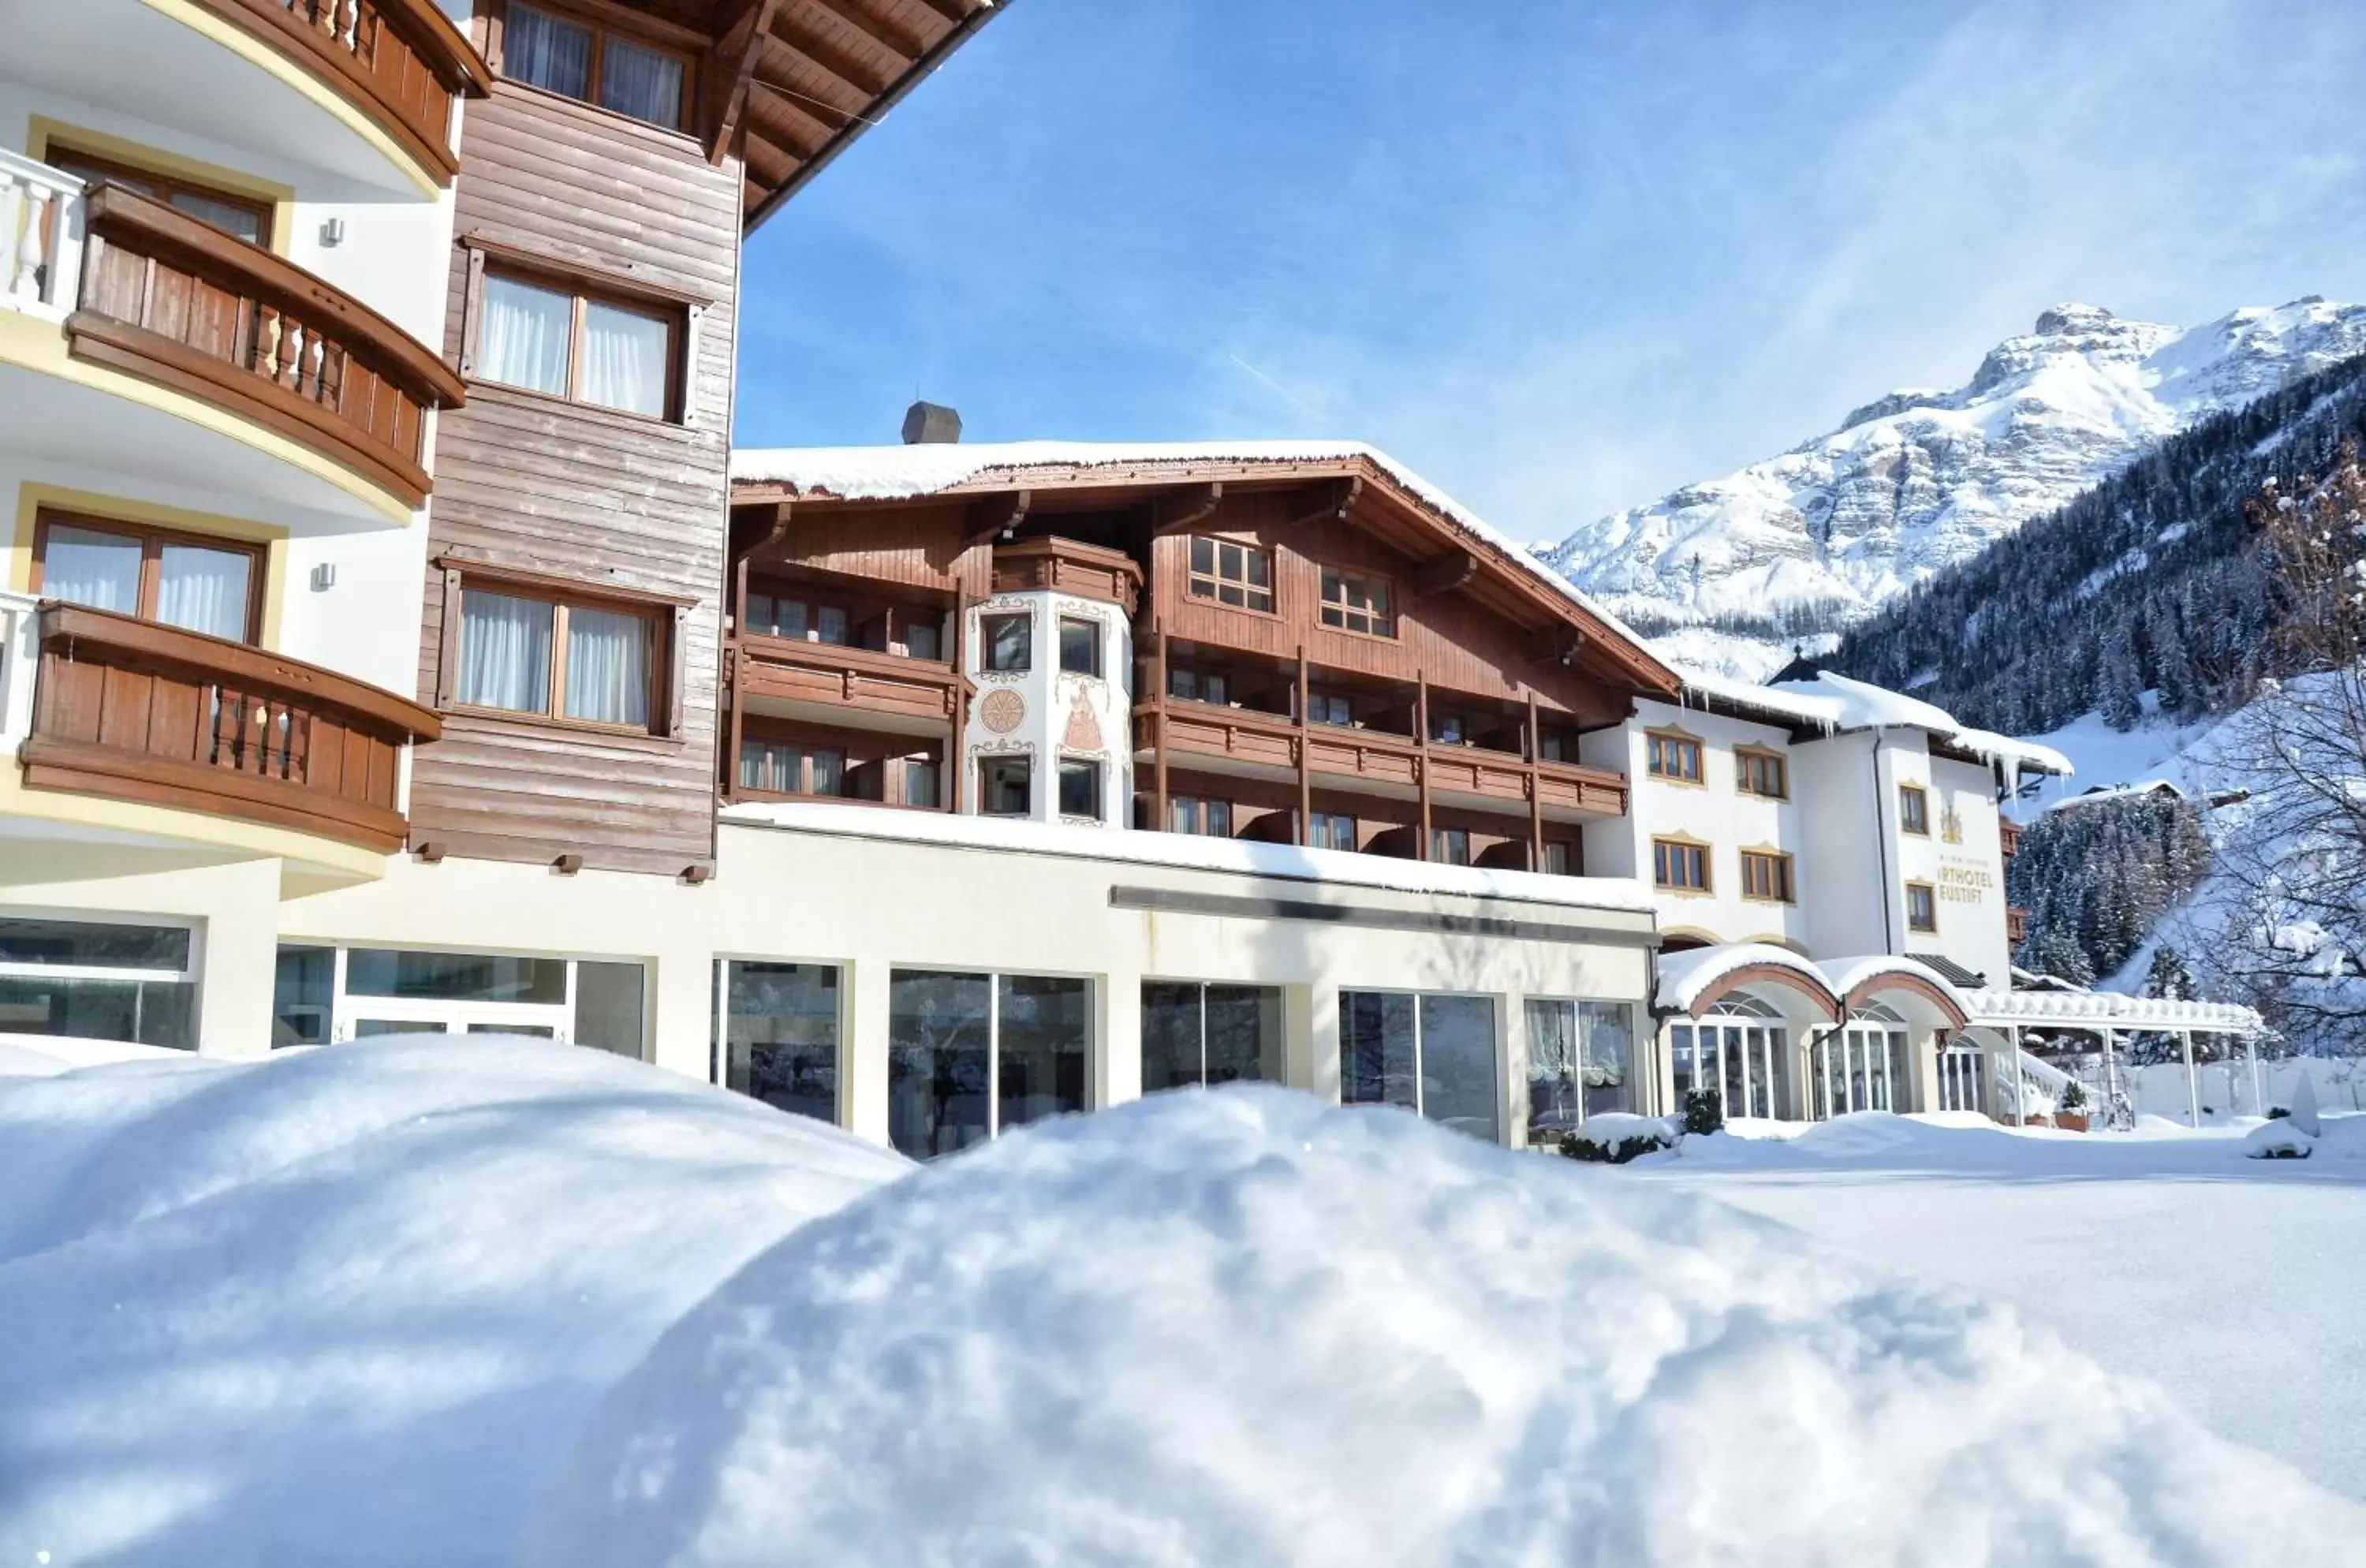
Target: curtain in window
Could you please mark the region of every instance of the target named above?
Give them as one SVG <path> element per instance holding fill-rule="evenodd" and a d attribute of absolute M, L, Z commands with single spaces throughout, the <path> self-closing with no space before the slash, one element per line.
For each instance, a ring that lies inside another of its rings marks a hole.
<path fill-rule="evenodd" d="M 460 669 L 455 694 L 462 704 L 524 712 L 547 712 L 554 607 L 546 603 L 469 589 L 463 593 Z"/>
<path fill-rule="evenodd" d="M 610 723 L 646 726 L 649 721 L 650 671 L 653 625 L 645 615 L 571 606 L 569 618 L 565 709 L 569 717 Z"/>
<path fill-rule="evenodd" d="M 522 388 L 561 394 L 567 392 L 572 301 L 569 296 L 490 274 L 486 278 L 479 350 L 479 372 L 490 379 Z"/>
<path fill-rule="evenodd" d="M 179 192 L 169 198 L 171 206 L 251 243 L 260 244 L 263 241 L 259 219 L 253 209 L 191 192 Z"/>
<path fill-rule="evenodd" d="M 585 400 L 657 417 L 666 415 L 670 328 L 666 320 L 592 300 L 586 305 L 585 354 L 582 395 Z"/>
<path fill-rule="evenodd" d="M 42 565 L 41 595 L 87 606 L 128 614 L 137 614 L 142 546 L 138 539 L 68 526 L 53 525 L 47 532 Z"/>
<path fill-rule="evenodd" d="M 592 46 L 591 29 L 518 4 L 509 5 L 502 45 L 504 72 L 512 78 L 580 99 L 589 96 Z"/>
<path fill-rule="evenodd" d="M 169 544 L 162 546 L 156 619 L 162 623 L 231 640 L 243 640 L 247 631 L 251 558 L 244 553 Z"/>
<path fill-rule="evenodd" d="M 600 102 L 604 107 L 670 129 L 680 127 L 682 71 L 681 60 L 610 34 L 606 42 L 603 65 Z"/>

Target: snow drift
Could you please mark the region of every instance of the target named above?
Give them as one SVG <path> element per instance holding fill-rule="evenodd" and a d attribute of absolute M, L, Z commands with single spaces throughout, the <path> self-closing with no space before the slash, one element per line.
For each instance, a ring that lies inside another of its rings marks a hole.
<path fill-rule="evenodd" d="M 600 1398 L 668 1325 L 745 1262 L 804 1220 L 908 1168 L 905 1162 L 828 1128 L 632 1062 L 546 1043 L 437 1036 L 389 1040 L 242 1064 L 183 1055 L 0 1082 L 0 1564 L 506 1564 L 533 1499 Z"/>
<path fill-rule="evenodd" d="M 794 1233 L 671 1330 L 603 1409 L 538 1520 L 524 1559 L 537 1564 L 1252 1565 L 2039 1563 L 2330 1564 L 2350 1553 L 2366 1517 L 2277 1463 L 2209 1438 L 2149 1386 L 2115 1380 L 2007 1312 L 1867 1270 L 1768 1222 L 1569 1162 L 1482 1146 L 1400 1113 L 1338 1110 L 1270 1089 L 1178 1094 L 1037 1128 L 919 1173 Z"/>

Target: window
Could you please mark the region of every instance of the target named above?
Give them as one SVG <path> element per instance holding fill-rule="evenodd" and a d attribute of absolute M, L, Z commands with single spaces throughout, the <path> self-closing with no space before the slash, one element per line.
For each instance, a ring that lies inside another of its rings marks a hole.
<path fill-rule="evenodd" d="M 335 953 L 334 948 L 283 945 L 277 950 L 275 976 L 272 1048 L 325 1044 L 331 1042 L 333 1011 Z"/>
<path fill-rule="evenodd" d="M 37 525 L 31 587 L 36 595 L 129 615 L 233 641 L 251 642 L 255 638 L 262 554 L 256 547 L 97 519 L 67 518 L 42 513 Z"/>
<path fill-rule="evenodd" d="M 605 607 L 517 590 L 464 587 L 461 597 L 457 672 L 452 696 L 462 706 L 546 716 L 592 725 L 649 731 L 657 716 L 658 624 L 655 614 L 633 608 Z"/>
<path fill-rule="evenodd" d="M 1702 754 L 1700 743 L 1696 739 L 1677 734 L 1652 732 L 1647 736 L 1647 772 L 1652 776 L 1690 784 L 1702 782 Z"/>
<path fill-rule="evenodd" d="M 841 1010 L 840 971 L 832 965 L 766 962 L 717 961 L 715 984 L 721 1014 L 716 1022 L 715 1073 L 723 1086 L 783 1111 L 830 1122 L 839 1121 Z"/>
<path fill-rule="evenodd" d="M 937 762 L 925 759 L 907 759 L 904 765 L 904 787 L 903 803 L 908 806 L 938 809 L 942 804 L 940 787 L 940 773 Z"/>
<path fill-rule="evenodd" d="M 1449 1126 L 1492 1141 L 1498 1137 L 1495 1028 L 1493 998 L 1482 996 L 1342 991 L 1338 995 L 1341 1099 L 1344 1104 L 1398 1104 Z"/>
<path fill-rule="evenodd" d="M 124 1042 L 189 1051 L 197 1049 L 197 996 L 192 934 L 186 927 L 0 917 L 0 1032 Z"/>
<path fill-rule="evenodd" d="M 1023 672 L 1031 670 L 1031 615 L 989 615 L 982 619 L 981 627 L 985 648 L 985 669 L 997 671 Z"/>
<path fill-rule="evenodd" d="M 1308 841 L 1310 846 L 1352 852 L 1357 851 L 1358 843 L 1357 819 L 1347 814 L 1316 811 L 1312 814 L 1311 832 Z"/>
<path fill-rule="evenodd" d="M 152 198 L 251 244 L 265 247 L 269 242 L 272 212 L 271 204 L 228 191 L 52 145 L 46 157 L 51 165 L 86 181 L 108 180 Z"/>
<path fill-rule="evenodd" d="M 1351 702 L 1345 695 L 1315 692 L 1309 694 L 1309 717 L 1312 722 L 1340 727 L 1351 727 L 1353 723 Z"/>
<path fill-rule="evenodd" d="M 1707 846 L 1679 840 L 1653 839 L 1654 883 L 1660 888 L 1690 891 L 1707 891 L 1710 886 Z"/>
<path fill-rule="evenodd" d="M 1212 705 L 1222 705 L 1229 704 L 1228 680 L 1225 674 L 1216 671 L 1202 671 L 1185 667 L 1170 667 L 1168 674 L 1168 694 L 1171 699 L 1205 702 Z"/>
<path fill-rule="evenodd" d="M 1786 759 L 1780 753 L 1755 750 L 1736 750 L 1737 786 L 1743 793 L 1776 800 L 1788 800 Z"/>
<path fill-rule="evenodd" d="M 1741 854 L 1742 894 L 1745 898 L 1789 904 L 1795 898 L 1793 857 L 1786 853 L 1743 851 Z"/>
<path fill-rule="evenodd" d="M 1026 817 L 1032 814 L 1031 785 L 1031 759 L 1022 756 L 985 758 L 980 761 L 980 814 Z"/>
<path fill-rule="evenodd" d="M 1394 637 L 1395 631 L 1389 584 L 1381 580 L 1354 575 L 1325 568 L 1321 574 L 1322 599 L 1321 618 L 1324 625 L 1379 637 Z"/>
<path fill-rule="evenodd" d="M 1464 718 L 1459 714 L 1433 712 L 1430 716 L 1430 739 L 1433 743 L 1454 746 L 1466 745 L 1466 729 Z"/>
<path fill-rule="evenodd" d="M 1100 816 L 1101 766 L 1098 761 L 1063 758 L 1058 767 L 1058 796 L 1060 812 L 1065 817 L 1090 818 L 1098 820 Z"/>
<path fill-rule="evenodd" d="M 639 964 L 577 961 L 574 965 L 571 1041 L 575 1044 L 636 1059 L 645 1058 L 644 995 L 645 973 Z M 489 1027 L 514 1031 L 515 1025 L 497 1024 Z"/>
<path fill-rule="evenodd" d="M 1059 667 L 1062 671 L 1098 677 L 1102 673 L 1100 624 L 1096 620 L 1075 617 L 1062 617 L 1059 622 Z"/>
<path fill-rule="evenodd" d="M 905 651 L 908 657 L 931 660 L 942 660 L 942 638 L 941 626 L 937 620 L 915 618 L 907 621 L 904 626 Z"/>
<path fill-rule="evenodd" d="M 1233 832 L 1233 809 L 1230 801 L 1176 795 L 1169 799 L 1169 830 L 1176 833 L 1230 838 Z"/>
<path fill-rule="evenodd" d="M 686 75 L 684 58 L 632 40 L 612 31 L 558 16 L 513 0 L 507 9 L 501 49 L 502 73 L 512 79 L 673 130 L 682 127 Z"/>
<path fill-rule="evenodd" d="M 1190 596 L 1211 599 L 1223 604 L 1270 613 L 1274 608 L 1271 554 L 1253 546 L 1197 536 L 1190 542 L 1188 586 Z"/>
<path fill-rule="evenodd" d="M 847 795 L 848 777 L 844 751 L 839 749 L 747 738 L 741 745 L 739 782 L 742 788 L 763 793 L 839 796 Z"/>
<path fill-rule="evenodd" d="M 889 1128 L 892 1145 L 912 1158 L 927 1158 L 954 1152 L 1031 1121 L 1087 1109 L 1089 1058 L 1090 983 L 1083 979 L 896 970 L 889 976 Z"/>
<path fill-rule="evenodd" d="M 1568 749 L 1566 740 L 1560 733 L 1554 731 L 1545 731 L 1539 736 L 1538 744 L 1539 761 L 1565 761 Z"/>
<path fill-rule="evenodd" d="M 1903 784 L 1898 787 L 1900 830 L 1905 833 L 1928 837 L 1930 831 L 1927 792 L 1920 785 Z"/>
<path fill-rule="evenodd" d="M 352 949 L 346 954 L 345 991 L 348 996 L 395 999 L 562 1005 L 568 1000 L 568 960 L 556 958 L 400 950 Z"/>
<path fill-rule="evenodd" d="M 1435 863 L 1468 867 L 1471 863 L 1468 830 L 1459 828 L 1436 827 L 1432 829 L 1430 859 Z"/>
<path fill-rule="evenodd" d="M 1541 870 L 1548 874 L 1567 875 L 1572 874 L 1572 844 L 1565 840 L 1547 840 L 1543 846 L 1543 859 Z"/>
<path fill-rule="evenodd" d="M 473 374 L 479 379 L 659 419 L 674 419 L 683 322 L 681 311 L 620 302 L 574 288 L 489 270 L 484 276 Z"/>
<path fill-rule="evenodd" d="M 1147 981 L 1142 985 L 1142 1087 L 1144 1094 L 1195 1085 L 1212 1087 L 1234 1081 L 1281 1081 L 1284 1077 L 1280 989 L 1272 987 Z"/>
<path fill-rule="evenodd" d="M 1909 930 L 1919 932 L 1935 932 L 1938 929 L 1935 888 L 1930 884 L 1908 883 L 1905 889 Z"/>
<path fill-rule="evenodd" d="M 1583 1123 L 1586 1116 L 1635 1111 L 1633 1009 L 1627 1003 L 1531 999 L 1524 1007 L 1527 1030 L 1529 1128 L 1531 1143 Z"/>

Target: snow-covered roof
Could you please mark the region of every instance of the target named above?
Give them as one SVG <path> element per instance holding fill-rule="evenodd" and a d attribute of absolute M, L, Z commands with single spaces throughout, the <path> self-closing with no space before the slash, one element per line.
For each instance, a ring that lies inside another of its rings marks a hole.
<path fill-rule="evenodd" d="M 1656 1001 L 1660 1010 L 1687 1012 L 1716 985 L 1741 969 L 1769 965 L 1801 976 L 1819 995 L 1831 993 L 1831 982 L 1815 963 L 1790 950 L 1770 943 L 1740 942 L 1722 944 L 1665 954 L 1659 960 Z"/>
<path fill-rule="evenodd" d="M 2008 1023 L 2034 1027 L 2193 1028 L 2216 1032 L 2259 1032 L 2264 1024 L 2251 1008 L 2231 1003 L 2135 997 L 2115 992 L 2072 990 L 1989 990 L 1960 993 L 1974 1023 Z"/>
<path fill-rule="evenodd" d="M 729 474 L 734 484 L 776 484 L 802 494 L 866 501 L 905 500 L 938 494 L 995 476 L 1041 469 L 1145 470 L 1144 482 L 1169 482 L 1190 477 L 1190 468 L 1368 462 L 1459 532 L 1500 555 L 1510 567 L 1569 600 L 1638 649 L 1656 666 L 1667 668 L 1646 639 L 1522 546 L 1405 465 L 1363 442 L 1276 440 L 1120 443 L 1033 440 L 1004 443 L 943 443 L 828 447 L 734 448 Z"/>
<path fill-rule="evenodd" d="M 1816 966 L 1836 996 L 1844 999 L 1860 986 L 1883 976 L 1910 976 L 1932 985 L 1947 997 L 1959 998 L 1963 993 L 1936 968 L 1912 957 L 1892 954 L 1877 954 L 1818 961 Z"/>
<path fill-rule="evenodd" d="M 2068 775 L 2074 770 L 2068 758 L 2052 747 L 1966 726 L 1937 705 L 1863 682 L 1822 671 L 1812 680 L 1758 685 L 1688 667 L 1678 668 L 1688 694 L 1762 714 L 1786 725 L 1822 729 L 1827 735 L 1878 728 L 1918 728 L 1955 748 L 1993 762 L 2009 762 L 2022 771 Z"/>
<path fill-rule="evenodd" d="M 727 824 L 959 848 L 1020 852 L 1428 894 L 1460 896 L 1639 913 L 1654 908 L 1651 891 L 1637 879 L 1572 876 L 1399 860 L 1386 856 L 1220 838 L 911 810 L 849 803 L 744 802 L 721 808 L 718 819 Z"/>
<path fill-rule="evenodd" d="M 2046 814 L 2072 807 L 2092 805 L 2146 795 L 2153 795 L 2165 792 L 2180 799 L 2186 797 L 2184 789 L 2172 780 L 2156 777 L 2134 783 L 2107 787 L 2100 786 L 2050 803 L 2044 808 Z"/>

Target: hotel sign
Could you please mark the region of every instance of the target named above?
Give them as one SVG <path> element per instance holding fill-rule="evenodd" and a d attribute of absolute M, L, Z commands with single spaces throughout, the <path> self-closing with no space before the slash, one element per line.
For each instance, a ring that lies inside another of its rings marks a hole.
<path fill-rule="evenodd" d="M 1995 874 L 1989 866 L 1965 857 L 1943 856 L 1938 876 L 1938 897 L 1944 902 L 1982 903 L 1996 886 Z"/>

